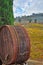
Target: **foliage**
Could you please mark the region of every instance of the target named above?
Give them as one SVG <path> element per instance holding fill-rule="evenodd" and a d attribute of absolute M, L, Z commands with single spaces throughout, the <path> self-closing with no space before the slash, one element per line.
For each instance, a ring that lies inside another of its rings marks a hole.
<path fill-rule="evenodd" d="M 0 0 L 0 16 L 1 14 L 0 19 L 0 25 L 7 25 L 5 24 L 9 25 L 7 24 L 13 24 L 14 23 L 13 12 L 13 0 Z"/>
<path fill-rule="evenodd" d="M 29 22 L 30 24 L 32 20 L 32 19 L 30 17 Z"/>
<path fill-rule="evenodd" d="M 34 22 L 37 23 L 37 19 L 35 19 Z"/>
<path fill-rule="evenodd" d="M 18 21 L 21 22 L 21 18 L 20 17 Z"/>

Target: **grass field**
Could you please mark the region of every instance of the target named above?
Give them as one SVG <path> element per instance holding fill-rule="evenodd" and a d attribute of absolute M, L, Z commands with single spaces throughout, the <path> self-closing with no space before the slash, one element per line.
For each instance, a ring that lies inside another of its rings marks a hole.
<path fill-rule="evenodd" d="M 24 26 L 26 29 L 30 37 L 31 47 L 30 59 L 38 60 L 43 61 L 43 24 L 30 23 L 26 24 L 28 25 L 24 25 Z"/>

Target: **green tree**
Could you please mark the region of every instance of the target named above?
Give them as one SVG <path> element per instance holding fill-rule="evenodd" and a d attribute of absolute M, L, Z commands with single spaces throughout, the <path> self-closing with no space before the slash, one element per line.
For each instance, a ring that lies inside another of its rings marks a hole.
<path fill-rule="evenodd" d="M 32 21 L 32 19 L 29 19 L 29 23 L 33 22 Z"/>
<path fill-rule="evenodd" d="M 21 19 L 20 17 L 18 21 L 21 23 Z"/>
<path fill-rule="evenodd" d="M 35 19 L 34 22 L 37 23 L 37 19 Z"/>
<path fill-rule="evenodd" d="M 0 0 L 0 25 L 7 25 L 5 24 L 9 25 L 13 25 L 14 23 L 13 10 L 13 0 Z"/>

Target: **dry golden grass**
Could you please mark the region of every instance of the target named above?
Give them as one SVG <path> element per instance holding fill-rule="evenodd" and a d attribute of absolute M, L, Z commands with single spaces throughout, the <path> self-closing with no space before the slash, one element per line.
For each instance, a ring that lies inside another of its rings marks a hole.
<path fill-rule="evenodd" d="M 31 47 L 30 59 L 33 59 L 43 61 L 43 24 L 30 23 L 26 24 L 28 25 L 24 25 L 24 26 L 26 29 L 30 37 Z"/>

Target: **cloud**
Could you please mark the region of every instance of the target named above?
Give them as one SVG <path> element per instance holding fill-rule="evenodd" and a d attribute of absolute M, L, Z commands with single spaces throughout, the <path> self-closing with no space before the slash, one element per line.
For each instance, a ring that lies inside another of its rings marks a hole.
<path fill-rule="evenodd" d="M 43 12 L 43 0 L 14 0 L 13 3 L 13 9 L 14 17 L 25 15 L 31 15 L 32 13 L 36 13 Z"/>

